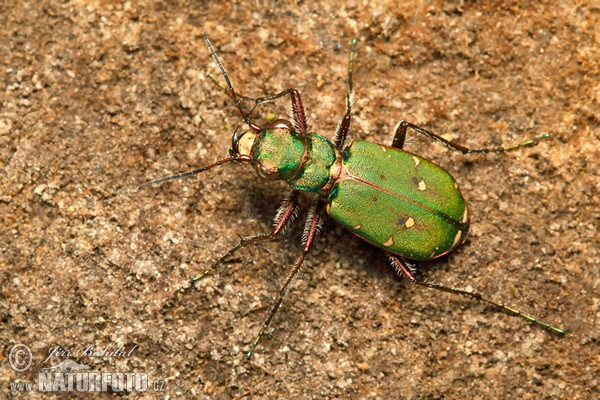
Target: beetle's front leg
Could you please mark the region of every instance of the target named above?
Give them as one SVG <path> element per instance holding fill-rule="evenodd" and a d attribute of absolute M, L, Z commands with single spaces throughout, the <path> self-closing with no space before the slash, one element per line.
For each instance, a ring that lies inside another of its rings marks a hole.
<path fill-rule="evenodd" d="M 240 98 L 246 100 L 253 101 L 255 104 L 247 115 L 250 116 L 259 105 L 268 102 L 281 98 L 287 95 L 290 95 L 292 104 L 293 123 L 297 133 L 301 135 L 306 135 L 308 130 L 305 110 L 298 89 L 288 89 L 279 93 L 258 98 L 254 98 L 243 95 L 236 94 L 236 98 Z M 211 74 L 208 76 L 222 89 L 229 94 L 231 89 L 223 85 Z M 247 116 L 243 112 L 242 115 Z"/>
<path fill-rule="evenodd" d="M 298 90 L 294 89 L 288 89 L 277 94 L 266 96 L 261 98 L 255 99 L 255 105 L 250 113 L 252 113 L 257 106 L 263 103 L 275 100 L 290 94 L 292 106 L 293 124 L 297 134 L 303 135 L 303 136 L 307 134 L 307 123 L 305 110 Z"/>

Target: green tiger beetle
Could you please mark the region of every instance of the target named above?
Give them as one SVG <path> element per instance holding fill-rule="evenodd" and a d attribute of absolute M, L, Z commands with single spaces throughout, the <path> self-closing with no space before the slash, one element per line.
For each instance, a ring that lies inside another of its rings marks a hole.
<path fill-rule="evenodd" d="M 333 142 L 318 134 L 309 132 L 303 104 L 299 92 L 295 89 L 284 90 L 280 93 L 252 100 L 256 103 L 249 113 L 243 112 L 240 99 L 246 97 L 236 94 L 228 75 L 205 32 L 204 40 L 226 83 L 226 87 L 211 76 L 228 94 L 248 129 L 240 133 L 236 130 L 233 134 L 229 156 L 204 167 L 147 182 L 142 187 L 201 173 L 229 162 L 251 163 L 259 176 L 268 180 L 285 180 L 293 189 L 277 211 L 272 232 L 241 239 L 239 243 L 192 281 L 199 280 L 243 247 L 276 238 L 294 219 L 298 212 L 300 191 L 318 194 L 319 199 L 308 211 L 302 238 L 302 251 L 296 260 L 268 316 L 246 355 L 250 357 L 280 306 L 321 228 L 326 213 L 355 235 L 387 252 L 391 265 L 397 274 L 406 278 L 413 284 L 465 296 L 491 304 L 562 336 L 565 331 L 514 308 L 475 292 L 444 286 L 416 278 L 412 262 L 431 260 L 447 254 L 463 242 L 469 229 L 469 215 L 467 206 L 455 180 L 447 171 L 422 157 L 403 150 L 408 128 L 463 154 L 476 153 L 505 152 L 534 144 L 550 136 L 546 134 L 508 147 L 472 149 L 449 141 L 412 123 L 402 121 L 397 127 L 390 146 L 355 139 L 346 144 L 350 125 L 353 90 L 352 79 L 356 39 L 352 40 L 348 69 L 348 90 L 345 97 L 345 113 L 337 128 Z M 292 121 L 285 119 L 274 119 L 262 127 L 251 121 L 250 116 L 258 105 L 281 98 L 290 96 L 292 107 Z"/>

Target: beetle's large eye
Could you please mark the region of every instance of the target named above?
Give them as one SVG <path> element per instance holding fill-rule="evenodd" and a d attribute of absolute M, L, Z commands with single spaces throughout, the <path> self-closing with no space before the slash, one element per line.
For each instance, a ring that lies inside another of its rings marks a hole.
<path fill-rule="evenodd" d="M 255 163 L 255 169 L 259 177 L 260 177 L 267 180 L 276 180 L 280 179 L 280 176 L 278 171 L 277 170 L 273 171 L 271 170 L 259 163 Z"/>
<path fill-rule="evenodd" d="M 292 126 L 291 122 L 285 119 L 275 119 L 268 124 L 265 129 L 266 130 L 274 131 L 275 130 L 281 130 L 289 132 L 294 131 L 293 124 Z"/>

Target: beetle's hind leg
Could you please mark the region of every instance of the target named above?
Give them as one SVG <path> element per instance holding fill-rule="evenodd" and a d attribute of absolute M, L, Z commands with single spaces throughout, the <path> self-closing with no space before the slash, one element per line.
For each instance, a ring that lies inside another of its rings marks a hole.
<path fill-rule="evenodd" d="M 396 129 L 394 137 L 392 141 L 392 147 L 402 149 L 405 143 L 406 134 L 408 128 L 427 137 L 432 140 L 437 141 L 452 149 L 459 151 L 464 154 L 471 153 L 505 152 L 517 149 L 521 147 L 529 146 L 533 145 L 542 140 L 550 138 L 550 135 L 546 134 L 525 141 L 517 144 L 504 147 L 474 149 L 463 146 L 447 140 L 442 137 L 416 125 L 402 120 Z"/>
<path fill-rule="evenodd" d="M 290 285 L 299 272 L 305 258 L 315 239 L 320 232 L 323 216 L 323 210 L 325 202 L 321 200 L 315 205 L 309 211 L 302 237 L 303 246 L 302 253 L 296 260 L 292 269 L 280 291 L 276 301 L 262 327 L 258 334 L 252 343 L 250 348 L 246 355 L 250 358 L 265 331 L 268 327 L 273 317 L 281 305 L 283 299 L 287 293 Z"/>
<path fill-rule="evenodd" d="M 565 331 L 538 319 L 517 309 L 484 296 L 477 292 L 463 290 L 440 285 L 432 282 L 422 281 L 415 278 L 414 272 L 407 264 L 404 259 L 396 255 L 389 254 L 389 258 L 393 268 L 397 274 L 403 276 L 408 279 L 414 284 L 446 292 L 464 296 L 480 301 L 491 304 L 511 314 L 518 316 L 538 325 L 556 334 L 563 335 Z"/>

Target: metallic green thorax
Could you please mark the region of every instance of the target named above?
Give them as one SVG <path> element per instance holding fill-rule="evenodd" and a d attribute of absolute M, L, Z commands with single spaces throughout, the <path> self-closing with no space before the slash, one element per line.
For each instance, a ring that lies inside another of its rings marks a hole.
<path fill-rule="evenodd" d="M 326 185 L 330 178 L 330 170 L 336 159 L 336 154 L 333 145 L 325 138 L 317 134 L 307 134 L 309 146 L 307 160 L 301 173 L 298 178 L 290 182 L 291 186 L 296 189 L 323 194 L 322 190 Z"/>
<path fill-rule="evenodd" d="M 419 260 L 432 259 L 447 253 L 463 241 L 468 229 L 468 214 L 466 205 L 455 181 L 449 173 L 426 159 L 395 148 L 363 141 L 354 141 L 341 153 L 325 138 L 316 134 L 298 135 L 290 125 L 279 120 L 273 122 L 268 128 L 247 138 L 243 135 L 240 142 L 251 141 L 250 160 L 260 175 L 267 178 L 285 180 L 295 189 L 319 194 L 327 198 L 327 211 L 333 218 L 358 236 L 381 248 L 408 259 Z"/>

